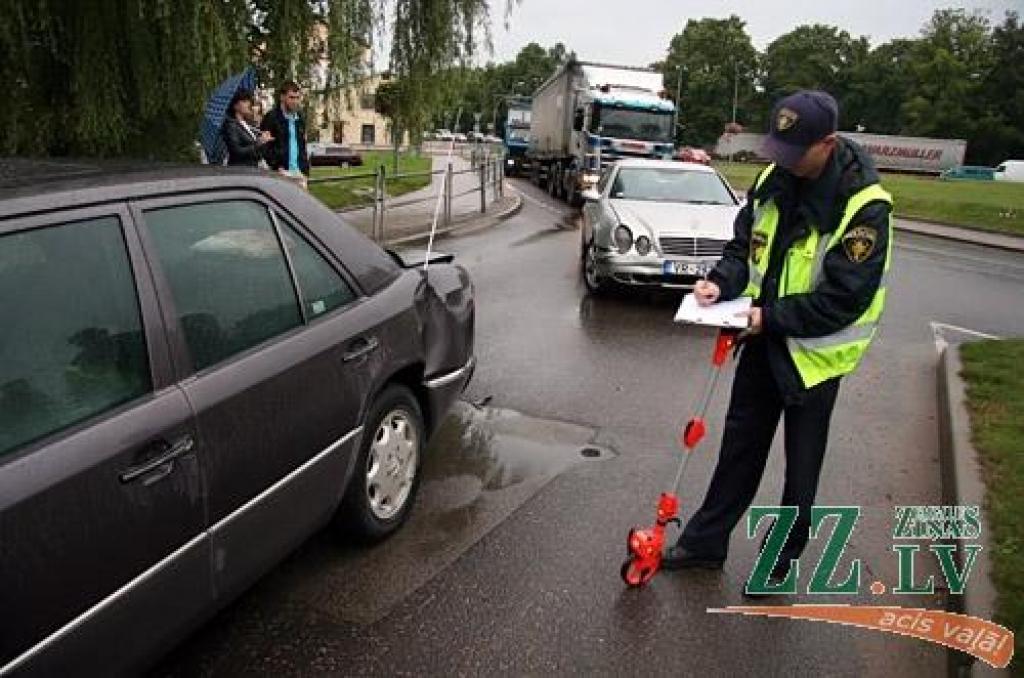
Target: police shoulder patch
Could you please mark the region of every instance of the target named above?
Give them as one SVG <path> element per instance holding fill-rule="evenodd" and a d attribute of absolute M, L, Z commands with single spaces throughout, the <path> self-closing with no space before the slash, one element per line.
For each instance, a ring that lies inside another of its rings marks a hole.
<path fill-rule="evenodd" d="M 750 258 L 755 265 L 759 265 L 768 242 L 767 235 L 759 231 L 754 231 L 751 236 L 750 243 Z"/>
<path fill-rule="evenodd" d="M 842 243 L 845 253 L 852 263 L 861 263 L 870 257 L 874 250 L 877 240 L 877 231 L 873 226 L 861 225 L 849 229 L 842 239 Z"/>

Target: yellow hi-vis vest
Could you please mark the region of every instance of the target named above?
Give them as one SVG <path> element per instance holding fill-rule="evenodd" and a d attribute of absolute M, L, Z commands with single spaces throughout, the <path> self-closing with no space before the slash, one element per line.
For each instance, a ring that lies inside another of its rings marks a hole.
<path fill-rule="evenodd" d="M 890 212 L 890 230 L 882 279 L 868 309 L 852 324 L 830 335 L 810 338 L 787 338 L 786 344 L 805 387 L 810 388 L 829 379 L 851 373 L 857 366 L 873 338 L 885 304 L 886 289 L 893 239 Z M 794 242 L 785 254 L 779 281 L 778 297 L 810 292 L 820 283 L 826 253 L 840 242 L 852 219 L 863 207 L 872 202 L 883 201 L 892 206 L 892 197 L 876 183 L 862 189 L 849 198 L 839 225 L 832 234 L 822 234 L 812 227 L 806 237 Z M 760 295 L 779 221 L 779 212 L 773 200 L 755 200 L 752 205 L 754 213 L 751 231 L 751 250 L 748 256 L 749 277 L 747 286 L 741 295 L 756 298 Z M 775 168 L 772 164 L 756 179 L 755 190 L 759 188 Z"/>

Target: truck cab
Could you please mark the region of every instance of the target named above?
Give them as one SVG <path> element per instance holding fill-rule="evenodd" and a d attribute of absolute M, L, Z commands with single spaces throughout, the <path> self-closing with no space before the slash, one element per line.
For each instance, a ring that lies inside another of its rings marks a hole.
<path fill-rule="evenodd" d="M 596 184 L 602 171 L 621 158 L 671 159 L 674 151 L 675 106 L 664 91 L 662 73 L 644 68 L 584 62 L 572 59 L 561 66 L 534 94 L 532 102 L 531 131 L 526 161 L 535 184 L 546 187 L 553 197 L 562 198 L 577 206 L 582 204 L 581 193 Z"/>
<path fill-rule="evenodd" d="M 502 136 L 505 153 L 505 173 L 511 176 L 522 175 L 530 138 L 531 103 L 529 98 L 510 98 L 506 100 L 506 112 Z"/>
<path fill-rule="evenodd" d="M 674 153 L 673 132 L 675 109 L 672 102 L 642 88 L 620 87 L 616 88 L 606 85 L 593 91 L 583 92 L 579 98 L 574 121 L 574 145 L 578 151 L 581 191 L 596 184 L 602 171 L 619 159 L 631 157 L 659 159 L 670 159 Z"/>

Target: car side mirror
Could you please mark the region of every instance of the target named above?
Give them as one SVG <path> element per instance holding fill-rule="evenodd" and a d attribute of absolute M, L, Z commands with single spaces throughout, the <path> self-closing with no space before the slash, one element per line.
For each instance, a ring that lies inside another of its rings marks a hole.
<path fill-rule="evenodd" d="M 593 188 L 589 188 L 582 191 L 581 196 L 585 201 L 600 201 L 600 195 L 598 191 Z"/>

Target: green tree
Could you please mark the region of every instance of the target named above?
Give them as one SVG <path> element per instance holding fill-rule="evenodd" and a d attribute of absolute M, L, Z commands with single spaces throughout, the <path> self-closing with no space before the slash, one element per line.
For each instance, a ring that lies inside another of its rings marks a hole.
<path fill-rule="evenodd" d="M 502 114 L 504 97 L 510 95 L 529 96 L 554 73 L 560 65 L 576 55 L 560 42 L 547 49 L 536 43 L 529 43 L 521 49 L 514 60 L 499 64 L 489 63 L 482 67 L 450 69 L 444 76 L 445 86 L 440 88 L 444 93 L 433 117 L 435 124 L 440 127 L 450 124 L 453 115 L 461 108 L 462 114 L 456 126 L 462 131 L 472 129 L 477 114 L 481 115 L 481 125 L 489 125 Z"/>
<path fill-rule="evenodd" d="M 845 92 L 840 102 L 846 129 L 854 130 L 861 126 L 867 132 L 887 134 L 900 134 L 905 130 L 901 109 L 912 85 L 911 62 L 916 41 L 905 39 L 897 39 L 874 48 L 862 61 L 853 66 Z"/>
<path fill-rule="evenodd" d="M 920 39 L 915 44 L 911 59 L 912 88 L 903 108 L 908 130 L 915 135 L 934 136 L 957 134 L 968 137 L 984 107 L 979 94 L 993 63 L 989 22 L 985 17 L 960 10 L 941 10 L 936 12 Z"/>
<path fill-rule="evenodd" d="M 431 84 L 436 73 L 472 55 L 478 44 L 489 39 L 487 0 L 175 0 L 0 0 L 0 76 L 11 89 L 7 104 L 0 108 L 0 154 L 112 156 L 122 154 L 179 158 L 192 144 L 206 96 L 221 79 L 251 63 L 257 65 L 263 81 L 272 84 L 288 77 L 323 91 L 346 89 L 366 76 L 365 49 L 389 27 L 391 72 L 409 83 L 410 119 L 425 119 L 439 95 Z M 312 78 L 312 66 L 324 58 L 328 64 L 321 83 Z M 318 25 L 327 29 L 327 41 L 316 40 Z"/>
<path fill-rule="evenodd" d="M 988 75 L 983 82 L 983 97 L 995 120 L 986 138 L 976 140 L 977 152 L 984 162 L 994 164 L 1006 159 L 1024 157 L 1024 24 L 1016 12 L 1008 12 L 1002 25 L 995 27 L 991 36 L 993 61 Z"/>
<path fill-rule="evenodd" d="M 722 133 L 726 123 L 732 121 L 734 90 L 737 98 L 736 121 L 748 125 L 757 125 L 761 106 L 755 86 L 758 63 L 758 57 L 742 20 L 734 15 L 726 19 L 711 19 L 689 20 L 681 33 L 673 37 L 665 60 L 657 65 L 663 74 L 665 87 L 674 100 L 681 82 L 681 96 L 677 102 L 681 130 L 677 140 L 694 145 L 709 145 L 714 143 Z"/>

